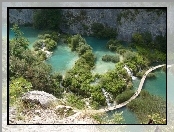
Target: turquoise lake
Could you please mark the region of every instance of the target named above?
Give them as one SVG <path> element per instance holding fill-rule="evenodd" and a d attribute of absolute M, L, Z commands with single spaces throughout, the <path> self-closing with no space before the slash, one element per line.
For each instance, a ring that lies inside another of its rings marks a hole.
<path fill-rule="evenodd" d="M 25 27 L 21 26 L 20 29 L 24 34 L 23 33 L 24 37 L 26 37 L 28 39 L 30 44 L 29 43 L 29 48 L 32 49 L 34 43 L 38 38 L 37 39 L 38 34 L 42 32 L 42 31 L 34 29 L 31 27 Z M 14 32 L 13 31 L 9 29 L 9 39 L 13 38 L 14 36 Z"/>
<path fill-rule="evenodd" d="M 67 45 L 62 43 L 59 43 L 53 54 L 50 58 L 46 60 L 47 63 L 52 65 L 52 69 L 55 71 L 62 73 L 60 74 L 64 74 L 67 70 L 72 68 L 75 62 L 78 58 L 78 56 L 75 52 L 71 52 Z M 93 48 L 93 52 L 97 58 L 96 61 L 96 68 L 91 72 L 95 73 L 99 73 L 102 74 L 109 70 L 111 70 L 115 68 L 115 64 L 111 63 L 103 62 L 101 59 L 103 55 L 107 54 L 111 55 L 115 55 L 117 53 L 114 53 L 106 49 L 106 44 L 108 40 L 104 39 L 99 39 L 92 37 L 84 37 L 89 45 Z M 166 99 L 166 73 L 161 70 L 155 70 L 156 78 L 154 79 L 147 79 L 144 84 L 143 89 L 145 89 L 151 93 L 151 94 L 159 96 L 165 99 Z M 28 27 L 21 27 L 22 32 L 24 32 L 24 36 L 28 39 L 30 43 L 29 48 L 32 49 L 32 46 L 38 35 L 41 31 L 37 30 L 32 29 L 34 28 Z M 119 111 L 123 111 L 123 115 L 126 124 L 138 124 L 138 122 L 136 116 L 125 107 L 120 109 L 119 110 Z M 140 81 L 140 79 L 137 79 L 133 81 L 134 89 L 137 89 Z M 167 89 L 171 92 L 168 92 L 168 96 L 172 101 L 172 94 L 170 93 L 174 93 L 173 89 Z M 9 33 L 9 37 L 10 39 L 14 37 L 14 34 L 11 30 Z M 171 79 L 173 76 L 173 81 L 174 79 L 173 75 L 170 75 Z M 170 81 L 169 81 L 170 85 L 174 82 Z"/>

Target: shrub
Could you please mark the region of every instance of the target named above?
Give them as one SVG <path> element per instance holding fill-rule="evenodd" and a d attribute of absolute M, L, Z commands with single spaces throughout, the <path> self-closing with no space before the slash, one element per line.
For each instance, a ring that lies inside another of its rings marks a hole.
<path fill-rule="evenodd" d="M 119 104 L 124 102 L 128 100 L 134 95 L 134 91 L 132 90 L 127 90 L 123 92 L 116 97 L 116 102 Z"/>
<path fill-rule="evenodd" d="M 107 48 L 112 51 L 117 51 L 124 46 L 121 45 L 121 42 L 115 39 L 110 39 L 107 43 Z"/>
<path fill-rule="evenodd" d="M 119 59 L 119 55 L 114 55 L 116 56 L 110 55 L 104 55 L 102 58 L 103 61 L 116 63 L 119 62 L 120 58 Z"/>
<path fill-rule="evenodd" d="M 144 70 L 142 71 L 137 73 L 136 76 L 140 78 L 144 76 L 142 75 L 144 75 L 146 71 Z M 156 77 L 155 73 L 150 73 L 145 77 L 150 78 L 155 78 Z"/>
<path fill-rule="evenodd" d="M 92 101 L 91 104 L 90 104 L 93 109 L 99 109 L 100 104 L 97 102 L 96 101 Z"/>
<path fill-rule="evenodd" d="M 45 42 L 47 50 L 49 50 L 50 51 L 55 49 L 57 45 L 56 41 L 52 40 L 54 39 L 47 38 L 46 40 L 45 38 Z"/>
<path fill-rule="evenodd" d="M 67 99 L 68 106 L 69 105 L 73 107 L 75 107 L 79 109 L 83 109 L 85 107 L 85 103 L 86 102 L 82 101 L 82 98 L 77 96 L 73 94 L 68 94 Z"/>
<path fill-rule="evenodd" d="M 34 42 L 33 46 L 35 51 L 36 51 L 42 48 L 44 42 L 42 41 L 44 40 L 38 40 Z"/>
<path fill-rule="evenodd" d="M 10 100 L 10 104 L 14 104 L 20 96 L 24 93 L 29 91 L 30 89 L 31 91 L 32 86 L 33 85 L 22 77 L 19 78 L 17 78 L 13 80 L 10 82 L 9 91 Z"/>

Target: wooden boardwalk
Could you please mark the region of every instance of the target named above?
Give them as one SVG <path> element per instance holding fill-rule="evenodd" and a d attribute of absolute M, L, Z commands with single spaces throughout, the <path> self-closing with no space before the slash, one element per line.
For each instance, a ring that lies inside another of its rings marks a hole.
<path fill-rule="evenodd" d="M 163 65 L 160 65 L 153 67 L 146 71 L 141 80 L 138 88 L 134 95 L 128 100 L 122 103 L 112 107 L 110 107 L 106 109 L 105 110 L 105 111 L 109 111 L 117 109 L 125 106 L 139 95 L 141 91 L 145 80 L 147 75 L 152 71 L 165 65 L 166 64 L 161 64 Z"/>

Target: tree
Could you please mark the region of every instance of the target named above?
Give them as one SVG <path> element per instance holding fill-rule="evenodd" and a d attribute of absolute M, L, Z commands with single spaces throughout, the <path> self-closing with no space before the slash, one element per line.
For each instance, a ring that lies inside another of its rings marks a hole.
<path fill-rule="evenodd" d="M 133 96 L 134 92 L 133 90 L 126 90 L 120 94 L 116 97 L 116 100 L 117 104 L 123 103 L 124 102 L 128 100 Z"/>
<path fill-rule="evenodd" d="M 9 51 L 10 56 L 14 56 L 13 55 L 19 58 L 21 58 L 24 50 L 28 49 L 29 42 L 25 37 L 24 39 L 23 34 L 19 29 L 19 28 L 17 24 L 14 24 L 12 29 L 11 27 L 11 30 L 15 33 L 15 37 L 12 39 L 11 39 L 9 44 L 10 46 L 9 45 L 10 51 L 9 49 L 10 53 Z"/>
<path fill-rule="evenodd" d="M 62 21 L 62 18 L 61 9 L 37 9 L 39 10 L 35 10 L 33 18 L 33 24 L 36 29 L 40 29 L 44 30 L 42 29 L 53 30 L 60 30 L 60 25 Z"/>
<path fill-rule="evenodd" d="M 143 39 L 142 35 L 138 33 L 134 33 L 132 37 L 132 42 L 140 45 L 143 44 Z"/>

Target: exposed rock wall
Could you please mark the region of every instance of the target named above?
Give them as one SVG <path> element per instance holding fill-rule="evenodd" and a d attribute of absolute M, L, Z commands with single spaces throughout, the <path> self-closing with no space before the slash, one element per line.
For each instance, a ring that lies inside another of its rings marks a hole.
<path fill-rule="evenodd" d="M 150 11 L 143 9 L 137 9 L 139 10 L 131 9 L 127 10 L 121 9 L 63 9 L 63 13 L 64 19 L 68 21 L 67 22 L 66 24 L 62 24 L 61 27 L 62 31 L 68 33 L 75 34 L 79 33 L 85 35 L 89 35 L 92 33 L 91 29 L 91 25 L 95 22 L 105 24 L 103 25 L 108 26 L 116 29 L 118 33 L 118 34 L 117 38 L 122 40 L 129 41 L 130 41 L 133 33 L 138 32 L 150 32 L 155 38 L 155 36 L 160 34 L 164 35 L 166 32 L 166 13 L 157 11 Z M 33 10 L 29 10 L 25 9 L 23 10 L 10 10 L 9 14 L 10 18 L 10 20 L 9 18 L 10 23 L 17 23 L 19 24 L 32 23 L 33 19 Z"/>
<path fill-rule="evenodd" d="M 22 9 L 9 9 L 9 23 L 14 24 L 12 23 L 16 23 L 20 25 L 27 24 L 32 24 L 33 20 L 33 10 L 25 9 L 20 10 Z"/>

